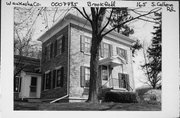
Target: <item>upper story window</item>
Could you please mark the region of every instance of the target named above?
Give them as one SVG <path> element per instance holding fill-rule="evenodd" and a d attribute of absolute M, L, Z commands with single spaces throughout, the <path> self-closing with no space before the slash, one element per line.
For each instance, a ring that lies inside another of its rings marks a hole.
<path fill-rule="evenodd" d="M 48 61 L 52 58 L 54 57 L 52 56 L 56 57 L 56 56 L 61 54 L 65 51 L 64 50 L 65 45 L 64 47 L 65 42 L 64 44 L 65 40 L 65 36 L 62 35 L 60 36 L 53 42 L 46 45 L 45 50 L 45 60 Z"/>
<path fill-rule="evenodd" d="M 46 61 L 49 61 L 50 59 L 50 50 L 51 48 L 49 43 L 45 48 L 45 57 Z"/>
<path fill-rule="evenodd" d="M 112 45 L 107 43 L 102 42 L 101 45 L 100 52 L 100 56 L 103 58 L 111 57 L 113 54 Z"/>
<path fill-rule="evenodd" d="M 91 44 L 91 38 L 86 36 L 81 35 L 80 44 L 80 48 L 81 52 L 83 52 L 87 54 L 90 54 Z"/>
<path fill-rule="evenodd" d="M 126 60 L 127 60 L 127 51 L 121 48 L 117 47 L 117 54 L 122 57 Z"/>
<path fill-rule="evenodd" d="M 63 36 L 59 36 L 57 39 L 57 55 L 60 54 L 62 54 L 62 49 L 63 45 L 62 44 L 63 40 Z"/>

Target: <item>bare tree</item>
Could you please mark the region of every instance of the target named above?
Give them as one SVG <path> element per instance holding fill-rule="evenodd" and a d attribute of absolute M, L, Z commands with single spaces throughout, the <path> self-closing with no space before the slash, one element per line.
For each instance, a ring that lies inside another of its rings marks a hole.
<path fill-rule="evenodd" d="M 117 8 L 106 8 L 100 7 L 102 8 L 97 8 L 91 7 L 91 15 L 89 16 L 86 11 L 85 8 L 82 8 L 82 11 L 78 8 L 75 7 L 85 19 L 86 19 L 90 22 L 92 30 L 92 36 L 91 47 L 90 54 L 91 52 L 90 65 L 90 79 L 89 96 L 87 102 L 97 103 L 99 102 L 98 95 L 101 88 L 101 80 L 100 75 L 98 70 L 99 70 L 98 62 L 99 60 L 99 53 L 100 44 L 104 36 L 115 30 L 119 30 L 120 29 L 125 25 L 132 21 L 139 19 L 141 20 L 145 20 L 144 17 L 145 17 L 160 10 L 162 8 L 155 8 L 151 10 L 144 14 L 138 13 L 138 16 L 134 17 L 128 17 L 127 11 L 124 15 L 120 9 L 120 15 L 125 16 L 127 16 L 127 17 L 118 17 L 121 18 L 117 21 L 120 21 L 110 29 L 106 29 L 107 27 L 110 23 L 114 16 L 113 13 L 118 10 L 115 9 Z M 106 17 L 106 13 L 108 9 L 110 12 L 110 13 L 109 17 Z M 103 23 L 104 19 L 106 19 L 107 20 L 104 26 Z M 128 8 L 124 8 L 125 11 Z M 131 10 L 134 11 L 135 11 L 135 9 Z M 117 13 L 114 15 L 116 16 Z"/>

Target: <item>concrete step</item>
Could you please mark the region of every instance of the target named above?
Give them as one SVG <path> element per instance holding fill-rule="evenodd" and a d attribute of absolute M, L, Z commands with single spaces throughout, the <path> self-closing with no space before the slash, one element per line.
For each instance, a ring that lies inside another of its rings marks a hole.
<path fill-rule="evenodd" d="M 114 88 L 116 89 L 112 89 L 109 91 L 114 92 L 128 92 L 128 90 L 124 88 Z"/>

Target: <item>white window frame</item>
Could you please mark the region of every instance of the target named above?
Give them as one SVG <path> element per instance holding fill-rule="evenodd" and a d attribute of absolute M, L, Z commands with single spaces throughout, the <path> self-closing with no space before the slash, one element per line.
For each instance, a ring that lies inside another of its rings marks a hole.
<path fill-rule="evenodd" d="M 55 77 L 56 75 L 55 83 L 55 89 L 58 88 L 63 88 L 61 86 L 57 86 L 58 77 L 57 79 L 58 75 L 58 70 L 62 71 L 61 70 L 62 66 L 57 67 L 55 68 L 56 72 L 56 73 Z M 61 75 L 60 74 L 60 80 L 63 79 L 65 78 L 61 78 Z M 61 74 L 62 74 L 62 73 L 61 72 Z"/>
<path fill-rule="evenodd" d="M 117 55 L 119 55 L 124 58 L 126 61 L 128 57 L 127 57 L 127 50 L 124 49 L 123 48 L 117 47 L 117 48 L 119 51 L 124 51 L 125 54 L 124 55 L 125 55 L 125 57 L 121 53 L 119 54 L 117 53 Z M 117 52 L 118 52 L 118 51 Z"/>
<path fill-rule="evenodd" d="M 88 88 L 90 87 L 88 86 L 86 86 L 86 81 L 89 81 L 89 85 L 90 84 L 90 67 L 86 67 L 85 65 L 84 70 L 84 78 L 85 86 L 83 87 Z M 89 75 L 89 80 L 87 80 L 87 78 Z M 89 69 L 89 72 L 86 71 L 88 71 Z"/>
<path fill-rule="evenodd" d="M 56 39 L 57 40 L 57 49 L 56 49 L 56 52 L 57 53 L 56 56 L 58 56 L 62 54 L 62 46 L 64 46 L 62 45 L 63 44 L 63 41 L 62 41 L 63 40 L 62 38 L 63 38 L 63 35 L 58 36 Z M 59 49 L 59 52 L 58 52 L 58 49 Z M 59 41 L 60 41 L 60 42 Z M 58 43 L 59 42 L 59 43 Z"/>
<path fill-rule="evenodd" d="M 44 83 L 44 91 L 46 91 L 50 89 L 46 89 L 46 75 L 49 75 L 50 71 L 51 70 L 49 70 L 45 72 L 45 76 Z"/>
<path fill-rule="evenodd" d="M 17 92 L 13 90 L 15 94 L 16 93 L 20 93 L 21 92 L 20 87 L 21 89 L 21 81 L 23 80 L 19 80 L 23 77 L 19 76 L 15 76 L 18 78 L 18 88 Z M 15 87 L 15 86 L 14 85 L 14 87 Z"/>

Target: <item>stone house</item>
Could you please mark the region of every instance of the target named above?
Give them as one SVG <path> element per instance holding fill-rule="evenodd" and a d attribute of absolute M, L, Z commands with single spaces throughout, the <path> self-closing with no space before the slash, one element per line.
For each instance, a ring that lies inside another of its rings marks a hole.
<path fill-rule="evenodd" d="M 14 99 L 34 98 L 40 98 L 41 88 L 41 79 L 40 64 L 40 60 L 38 59 L 27 57 L 16 55 L 14 55 L 14 73 L 18 73 L 17 74 L 14 78 Z"/>
<path fill-rule="evenodd" d="M 41 64 L 42 78 L 42 83 L 41 98 L 48 99 L 57 99 L 65 98 L 70 101 L 77 100 L 83 100 L 87 99 L 89 87 L 90 69 L 90 56 L 91 34 L 91 28 L 89 23 L 84 19 L 74 15 L 68 13 L 63 19 L 58 22 L 42 35 L 38 40 L 42 42 L 42 60 Z M 130 46 L 135 41 L 125 36 L 115 32 L 112 32 L 105 36 L 101 44 L 101 49 L 99 50 L 100 56 L 99 62 L 100 70 L 102 81 L 102 87 L 112 88 L 112 90 L 125 91 L 134 91 L 134 83 L 132 61 L 132 56 Z"/>

